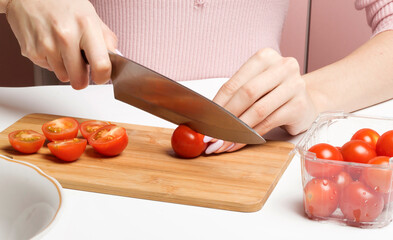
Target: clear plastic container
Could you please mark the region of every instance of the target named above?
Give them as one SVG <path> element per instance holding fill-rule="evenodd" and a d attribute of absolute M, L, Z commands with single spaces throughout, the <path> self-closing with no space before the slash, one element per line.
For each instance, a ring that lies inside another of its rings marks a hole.
<path fill-rule="evenodd" d="M 307 151 L 309 148 L 319 143 L 326 143 L 336 147 L 340 147 L 351 139 L 352 135 L 361 128 L 370 128 L 376 131 L 381 135 L 387 131 L 393 130 L 393 119 L 376 117 L 364 116 L 339 112 L 328 112 L 320 115 L 305 134 L 296 147 L 296 150 L 300 155 L 302 167 L 303 201 L 306 215 L 311 219 L 316 220 L 325 220 L 363 228 L 376 228 L 386 226 L 392 221 L 393 205 L 393 189 L 392 185 L 393 177 L 393 158 L 390 159 L 390 163 L 385 165 L 366 164 L 340 161 L 317 159 L 315 153 Z M 369 179 L 376 179 L 369 176 L 383 177 L 384 181 L 388 183 L 388 190 L 383 191 L 371 184 Z M 327 174 L 322 176 L 315 177 L 310 174 L 311 170 L 310 166 L 319 168 L 322 173 L 331 171 L 332 168 L 340 169 L 340 173 L 333 176 Z"/>

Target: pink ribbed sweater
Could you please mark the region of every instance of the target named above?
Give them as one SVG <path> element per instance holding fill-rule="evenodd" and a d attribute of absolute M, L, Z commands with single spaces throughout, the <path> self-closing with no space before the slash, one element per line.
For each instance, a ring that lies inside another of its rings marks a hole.
<path fill-rule="evenodd" d="M 269 47 L 279 51 L 279 46 L 282 28 L 289 5 L 289 0 L 131 0 L 91 0 L 101 18 L 115 33 L 118 37 L 119 49 L 125 56 L 153 69 L 175 80 L 186 80 L 219 77 L 230 77 L 252 54 L 265 47 Z M 393 5 L 392 0 L 356 0 L 356 9 L 366 9 L 368 22 L 376 34 L 387 29 L 393 29 Z"/>

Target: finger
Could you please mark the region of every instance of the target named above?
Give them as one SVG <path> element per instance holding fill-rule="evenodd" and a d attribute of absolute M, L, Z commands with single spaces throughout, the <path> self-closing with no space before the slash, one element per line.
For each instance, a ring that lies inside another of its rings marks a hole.
<path fill-rule="evenodd" d="M 203 139 L 203 142 L 206 143 L 211 142 L 209 141 L 213 140 L 213 138 L 205 135 Z"/>
<path fill-rule="evenodd" d="M 288 104 L 279 108 L 259 123 L 254 127 L 255 131 L 262 136 L 264 135 L 273 129 L 277 127 L 282 126 L 291 122 L 293 118 L 298 118 L 294 112 L 293 113 L 292 109 L 296 109 L 295 106 L 294 107 L 290 101 Z"/>
<path fill-rule="evenodd" d="M 229 142 L 225 141 L 223 145 L 218 149 L 214 152 L 217 153 L 221 153 L 226 151 L 233 147 L 236 144 L 232 142 Z"/>
<path fill-rule="evenodd" d="M 85 88 L 88 84 L 88 73 L 87 66 L 82 57 L 80 52 L 79 45 L 77 41 L 73 41 L 73 43 L 67 45 L 63 45 L 63 48 L 61 48 L 61 54 L 68 77 L 70 81 L 71 85 L 74 89 L 81 89 Z"/>
<path fill-rule="evenodd" d="M 266 118 L 271 114 L 277 109 L 278 109 L 292 99 L 296 94 L 285 84 L 279 86 L 275 89 L 266 95 L 254 104 L 238 118 L 248 125 L 253 128 L 254 127 Z"/>
<path fill-rule="evenodd" d="M 238 143 L 234 144 L 231 148 L 229 148 L 224 152 L 233 152 L 238 150 L 246 146 L 246 144 L 243 144 Z"/>
<path fill-rule="evenodd" d="M 104 38 L 104 40 L 106 44 L 107 49 L 113 52 L 115 52 L 118 46 L 117 43 L 118 43 L 118 39 L 115 33 L 109 29 L 109 28 L 105 23 L 101 22 L 102 29 Z"/>
<path fill-rule="evenodd" d="M 251 106 L 259 99 L 268 93 L 281 84 L 284 80 L 291 73 L 288 73 L 281 63 L 281 61 L 278 62 L 280 63 L 276 63 L 268 69 L 251 79 L 241 87 L 240 87 L 229 101 L 223 107 L 236 116 L 240 115 L 244 112 Z"/>
<path fill-rule="evenodd" d="M 48 58 L 48 63 L 58 79 L 62 82 L 69 82 L 70 80 L 68 76 L 67 72 L 61 57 L 60 56 L 56 58 Z"/>
<path fill-rule="evenodd" d="M 206 154 L 210 154 L 214 152 L 222 146 L 224 142 L 223 140 L 220 140 L 216 141 L 217 142 L 211 144 L 206 148 L 205 153 Z"/>
<path fill-rule="evenodd" d="M 106 83 L 110 79 L 111 71 L 111 64 L 102 31 L 93 26 L 91 27 L 85 27 L 86 31 L 83 33 L 80 44 L 81 48 L 85 51 L 85 53 L 90 65 L 92 79 L 95 83 L 100 84 Z"/>
<path fill-rule="evenodd" d="M 223 85 L 220 89 L 217 94 L 214 98 L 213 101 L 222 106 L 226 104 L 236 91 L 246 82 L 260 73 L 264 71 L 271 65 L 278 61 L 281 57 L 277 52 L 272 49 L 263 49 L 259 51 L 255 54 Z"/>
<path fill-rule="evenodd" d="M 41 60 L 39 61 L 34 61 L 33 63 L 38 66 L 42 68 L 44 68 L 50 71 L 52 71 L 52 69 L 49 63 L 45 60 Z"/>

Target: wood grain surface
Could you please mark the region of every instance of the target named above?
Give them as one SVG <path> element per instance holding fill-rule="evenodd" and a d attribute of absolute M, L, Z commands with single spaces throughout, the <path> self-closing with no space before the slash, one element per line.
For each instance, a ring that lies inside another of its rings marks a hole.
<path fill-rule="evenodd" d="M 121 155 L 114 157 L 104 157 L 98 154 L 89 145 L 79 160 L 69 163 L 63 162 L 54 157 L 45 145 L 38 153 L 27 155 L 19 153 L 12 148 L 8 141 L 8 134 L 13 131 L 21 129 L 31 129 L 41 133 L 42 124 L 61 116 L 41 114 L 31 114 L 24 117 L 0 133 L 0 154 L 8 156 L 31 163 L 41 168 L 44 172 L 57 179 L 65 189 L 66 188 L 117 195 L 183 204 L 245 212 L 252 212 L 260 210 L 272 191 L 291 160 L 290 153 L 294 146 L 290 142 L 270 141 L 263 145 L 249 146 L 236 152 L 216 155 L 202 156 L 189 160 L 177 158 L 172 151 L 170 140 L 173 129 L 162 128 L 120 123 L 114 123 L 127 129 L 129 144 Z M 79 122 L 87 120 L 76 118 Z"/>

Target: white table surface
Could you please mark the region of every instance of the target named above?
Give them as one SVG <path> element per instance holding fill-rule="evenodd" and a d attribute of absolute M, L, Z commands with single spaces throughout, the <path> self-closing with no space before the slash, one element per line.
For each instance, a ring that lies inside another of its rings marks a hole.
<path fill-rule="evenodd" d="M 299 157 L 295 156 L 262 209 L 254 213 L 243 213 L 131 198 L 66 189 L 64 189 L 64 212 L 52 229 L 43 239 L 57 239 L 169 239 L 173 240 L 180 239 L 300 239 L 393 239 L 393 223 L 381 229 L 362 229 L 330 223 L 313 221 L 304 216 L 302 202 L 302 192 Z M 54 86 L 15 88 L 0 88 L 0 132 L 25 115 L 31 113 L 45 113 L 145 125 L 174 128 L 174 125 L 114 99 L 111 85 L 89 86 L 83 90 L 77 91 L 68 86 Z M 185 82 L 184 85 L 212 99 L 225 79 L 208 79 L 195 81 Z M 390 101 L 362 110 L 362 114 L 393 117 L 393 101 Z M 286 140 L 296 144 L 301 136 L 291 137 L 278 128 L 267 136 L 271 139 Z"/>

